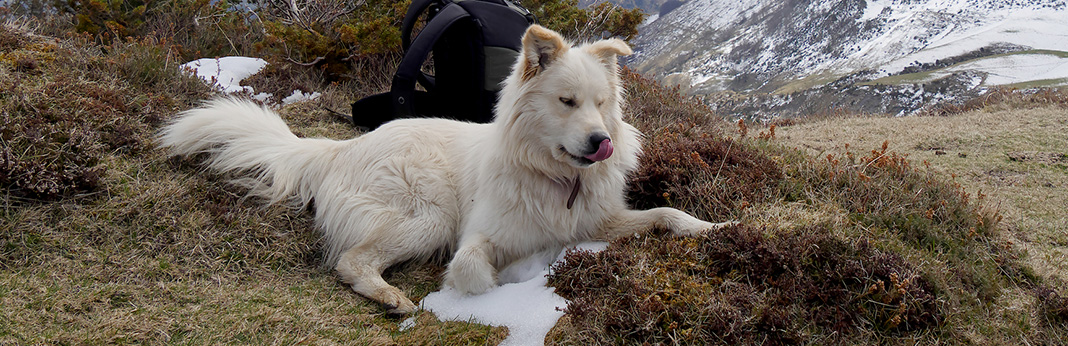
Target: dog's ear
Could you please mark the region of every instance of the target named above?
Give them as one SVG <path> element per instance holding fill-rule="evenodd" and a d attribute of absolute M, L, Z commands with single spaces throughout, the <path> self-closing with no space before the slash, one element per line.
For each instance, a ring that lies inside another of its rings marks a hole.
<path fill-rule="evenodd" d="M 521 68 L 523 69 L 522 80 L 526 81 L 529 80 L 553 63 L 568 50 L 568 46 L 560 35 L 553 31 L 538 25 L 532 25 L 527 29 L 522 40 L 523 47 L 522 50 L 523 60 Z"/>
<path fill-rule="evenodd" d="M 627 56 L 632 54 L 633 52 L 627 43 L 617 38 L 611 38 L 613 39 L 602 40 L 595 42 L 584 47 L 586 52 L 598 58 L 606 65 L 610 67 L 615 67 L 618 56 Z"/>

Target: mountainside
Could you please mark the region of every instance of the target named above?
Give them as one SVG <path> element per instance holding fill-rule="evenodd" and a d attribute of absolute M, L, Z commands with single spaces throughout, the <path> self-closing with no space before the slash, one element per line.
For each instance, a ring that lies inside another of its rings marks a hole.
<path fill-rule="evenodd" d="M 646 74 L 683 86 L 695 94 L 729 92 L 714 98 L 714 105 L 738 114 L 744 108 L 778 109 L 771 113 L 801 112 L 795 107 L 783 106 L 817 99 L 825 103 L 821 108 L 851 107 L 858 111 L 890 113 L 910 112 L 936 101 L 977 94 L 992 86 L 1028 87 L 1068 85 L 1068 7 L 1064 0 L 825 0 L 745 0 L 737 1 L 692 0 L 644 25 L 634 41 L 637 53 L 628 60 L 628 65 Z M 824 95 L 883 95 L 882 100 L 849 99 L 830 100 Z M 741 101 L 730 93 L 755 93 L 762 96 Z M 885 95 L 898 95 L 889 101 Z"/>

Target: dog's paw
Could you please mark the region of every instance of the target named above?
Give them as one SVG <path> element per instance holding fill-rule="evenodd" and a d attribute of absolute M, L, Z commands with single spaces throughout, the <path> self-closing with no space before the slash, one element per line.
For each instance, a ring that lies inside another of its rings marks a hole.
<path fill-rule="evenodd" d="M 446 276 L 444 284 L 457 290 L 462 293 L 475 295 L 485 293 L 496 286 L 496 282 L 493 272 L 493 268 L 486 262 L 484 266 L 473 263 L 465 263 L 465 265 L 458 266 L 454 260 L 446 274 Z"/>
<path fill-rule="evenodd" d="M 457 271 L 450 271 L 446 273 L 445 285 L 453 288 L 462 293 L 476 295 L 484 293 L 488 291 L 496 286 L 496 281 L 493 277 L 492 272 L 487 273 L 483 272 L 479 273 L 469 272 L 466 274 L 457 274 Z"/>
<path fill-rule="evenodd" d="M 405 315 L 413 313 L 417 310 L 417 306 L 398 289 L 394 287 L 387 287 L 375 291 L 370 298 L 382 305 L 388 314 L 395 315 Z"/>
<path fill-rule="evenodd" d="M 715 231 L 734 226 L 740 223 L 735 221 L 731 221 L 716 223 L 712 223 L 698 220 L 691 225 L 678 229 L 673 233 L 677 236 L 695 236 Z"/>

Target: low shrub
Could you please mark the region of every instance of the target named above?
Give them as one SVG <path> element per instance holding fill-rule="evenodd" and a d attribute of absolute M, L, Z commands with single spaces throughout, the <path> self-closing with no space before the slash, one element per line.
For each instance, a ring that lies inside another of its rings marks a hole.
<path fill-rule="evenodd" d="M 654 135 L 646 141 L 640 165 L 630 182 L 628 196 L 632 205 L 639 209 L 668 206 L 690 211 L 697 217 L 708 220 L 721 220 L 751 205 L 761 202 L 776 188 L 781 177 L 781 167 L 761 153 L 747 145 L 728 138 L 710 136 L 707 132 L 695 132 L 692 126 L 679 125 L 678 132 L 665 131 Z"/>
<path fill-rule="evenodd" d="M 12 198 L 29 201 L 51 201 L 93 192 L 98 188 L 104 171 L 104 158 L 113 154 L 134 154 L 141 151 L 151 135 L 151 127 L 176 107 L 172 98 L 162 98 L 152 92 L 187 93 L 198 95 L 208 90 L 202 83 L 182 74 L 177 68 L 164 68 L 164 64 L 174 64 L 173 58 L 168 58 L 164 46 L 151 42 L 139 41 L 129 42 L 117 41 L 104 48 L 76 39 L 57 41 L 27 35 L 0 26 L 0 37 L 9 37 L 5 41 L 23 43 L 6 45 L 0 52 L 0 68 L 11 72 L 0 74 L 0 160 L 0 185 Z"/>
<path fill-rule="evenodd" d="M 636 8 L 628 10 L 610 2 L 599 2 L 586 8 L 578 7 L 578 0 L 521 0 L 520 3 L 532 12 L 540 24 L 554 30 L 571 39 L 579 41 L 612 37 L 618 37 L 628 41 L 637 35 L 637 27 L 644 19 L 645 15 L 641 10 Z"/>
<path fill-rule="evenodd" d="M 680 94 L 677 89 L 667 89 L 628 68 L 623 68 L 622 77 L 628 98 L 625 118 L 646 134 L 639 167 L 629 182 L 628 198 L 632 206 L 641 209 L 665 206 L 675 207 L 692 213 L 697 217 L 709 220 L 720 220 L 762 200 L 775 190 L 783 168 L 753 147 L 722 135 L 723 131 L 717 124 L 721 122 L 700 100 Z"/>
<path fill-rule="evenodd" d="M 577 333 L 569 342 L 599 344 L 765 344 L 772 345 L 805 343 L 812 335 L 846 337 L 863 330 L 889 335 L 921 331 L 938 325 L 943 320 L 932 285 L 921 273 L 899 256 L 876 249 L 863 239 L 848 243 L 831 237 L 827 228 L 819 226 L 793 231 L 756 229 L 746 226 L 736 226 L 696 238 L 628 237 L 613 243 L 601 253 L 574 251 L 567 253 L 564 262 L 553 267 L 548 284 L 569 301 L 566 311 L 576 329 L 591 332 Z"/>

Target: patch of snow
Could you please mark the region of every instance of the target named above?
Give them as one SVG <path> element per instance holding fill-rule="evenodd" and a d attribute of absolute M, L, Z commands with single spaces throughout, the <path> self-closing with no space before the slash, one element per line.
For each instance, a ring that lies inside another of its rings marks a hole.
<path fill-rule="evenodd" d="M 399 325 L 399 331 L 403 332 L 415 326 L 416 324 L 416 317 L 409 317 L 401 322 Z"/>
<path fill-rule="evenodd" d="M 285 105 L 291 104 L 293 103 L 314 100 L 321 96 L 321 93 L 317 92 L 314 92 L 306 94 L 301 91 L 298 89 L 293 91 L 293 93 L 282 100 L 282 104 Z"/>
<path fill-rule="evenodd" d="M 231 93 L 245 91 L 249 92 L 250 94 L 254 93 L 253 88 L 239 85 L 241 81 L 257 73 L 264 68 L 267 64 L 265 60 L 257 58 L 234 56 L 229 57 L 213 58 L 206 58 L 200 59 L 181 65 L 181 68 L 191 71 L 206 82 L 219 88 L 226 93 Z"/>
<path fill-rule="evenodd" d="M 554 289 L 546 286 L 551 264 L 562 260 L 567 250 L 555 249 L 541 252 L 519 261 L 501 270 L 498 277 L 502 285 L 480 295 L 466 295 L 447 287 L 426 296 L 421 303 L 422 308 L 431 311 L 441 320 L 460 321 L 469 321 L 494 326 L 504 326 L 509 328 L 509 335 L 500 345 L 543 345 L 545 336 L 563 314 L 567 301 L 554 293 Z M 574 249 L 598 252 L 607 247 L 607 242 L 588 242 L 576 245 Z"/>
<path fill-rule="evenodd" d="M 261 102 L 267 102 L 273 95 L 269 93 L 261 92 L 254 95 L 252 95 L 252 98 Z"/>
<path fill-rule="evenodd" d="M 656 21 L 659 17 L 659 13 L 655 13 L 650 15 L 639 25 L 639 29 L 641 27 L 649 24 Z"/>
<path fill-rule="evenodd" d="M 1068 11 L 1057 11 L 1030 9 L 1014 9 L 985 14 L 978 26 L 953 30 L 933 40 L 924 48 L 897 58 L 882 65 L 878 68 L 893 74 L 915 62 L 924 63 L 934 62 L 939 59 L 961 55 L 997 43 L 1005 42 L 1037 49 L 1068 51 Z"/>
<path fill-rule="evenodd" d="M 1063 79 L 1068 78 L 1068 58 L 1063 58 L 1055 55 L 1045 54 L 1016 54 L 982 59 L 957 65 L 944 70 L 948 73 L 965 71 L 976 71 L 986 73 L 987 77 L 983 84 L 987 86 L 1005 85 L 1033 81 L 1052 79 Z"/>
<path fill-rule="evenodd" d="M 183 70 L 190 71 L 210 85 L 226 93 L 247 92 L 254 99 L 266 103 L 273 95 L 265 92 L 256 93 L 252 87 L 240 85 L 241 81 L 261 71 L 268 64 L 264 59 L 236 56 L 216 58 L 205 58 L 192 61 L 180 66 Z M 285 105 L 303 101 L 314 100 L 322 95 L 318 92 L 305 93 L 300 90 L 293 90 L 292 94 L 282 99 L 280 104 Z"/>
<path fill-rule="evenodd" d="M 870 0 L 866 2 L 866 6 L 864 12 L 859 20 L 862 21 L 867 21 L 878 18 L 883 12 L 890 4 L 890 0 Z"/>

